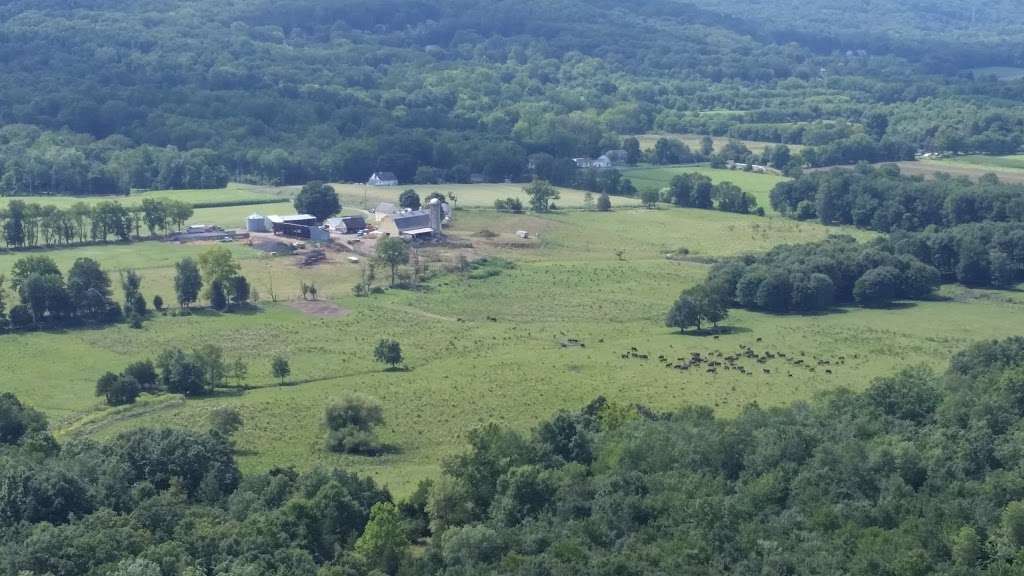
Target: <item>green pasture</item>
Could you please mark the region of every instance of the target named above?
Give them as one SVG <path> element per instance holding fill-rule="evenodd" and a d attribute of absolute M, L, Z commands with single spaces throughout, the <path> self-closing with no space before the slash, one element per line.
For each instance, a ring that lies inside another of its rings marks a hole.
<path fill-rule="evenodd" d="M 240 243 L 229 244 L 261 295 L 260 311 L 247 314 L 199 313 L 189 317 L 154 317 L 140 331 L 121 325 L 103 329 L 9 335 L 0 338 L 0 354 L 5 368 L 0 387 L 50 414 L 58 434 L 105 437 L 131 426 L 163 423 L 201 428 L 209 411 L 221 406 L 237 407 L 246 421 L 236 440 L 245 469 L 332 464 L 371 474 L 399 493 L 408 493 L 419 479 L 436 475 L 440 459 L 462 448 L 465 431 L 492 420 L 525 430 L 559 409 L 576 409 L 598 395 L 665 409 L 691 404 L 711 405 L 724 414 L 734 414 L 746 404 L 779 405 L 837 387 L 864 388 L 871 379 L 912 363 L 943 367 L 952 352 L 977 339 L 1007 336 L 1018 332 L 1024 305 L 1019 294 L 946 289 L 942 299 L 889 310 L 850 309 L 824 316 L 773 316 L 734 310 L 721 337 L 680 335 L 661 325 L 664 312 L 680 290 L 703 279 L 709 259 L 791 243 L 818 240 L 835 231 L 810 223 L 666 207 L 656 210 L 618 208 L 609 213 L 572 211 L 547 215 L 501 215 L 485 210 L 459 211 L 451 236 L 474 242 L 469 256 L 500 256 L 516 262 L 515 268 L 481 280 L 443 272 L 420 291 L 392 291 L 365 299 L 350 296 L 360 270 L 338 253 L 322 266 L 302 269 L 293 256 L 269 257 Z M 93 393 L 96 379 L 104 372 L 156 354 L 169 346 L 197 347 L 210 342 L 223 347 L 228 358 L 242 357 L 250 366 L 247 391 L 185 401 L 171 398 L 107 412 Z M 321 416 L 326 405 L 352 391 L 374 396 L 384 404 L 387 423 L 380 432 L 396 451 L 379 458 L 334 455 L 322 449 Z M 131 266 L 143 272 L 143 292 L 172 299 L 173 262 L 184 256 L 198 254 L 204 246 L 149 242 L 49 251 L 65 269 L 78 256 L 96 257 L 111 271 Z M 735 351 L 741 346 L 835 361 L 831 375 L 776 362 L 765 365 L 748 362 L 752 375 L 674 370 L 656 359 Z M 316 282 L 325 297 L 348 313 L 342 316 L 313 316 L 296 308 L 299 282 Z M 372 361 L 373 346 L 383 336 L 401 341 L 410 370 L 388 373 Z M 428 269 L 442 271 L 455 255 L 449 248 L 424 248 L 418 253 Z M 279 387 L 270 374 L 270 357 L 287 355 L 294 369 L 289 386 Z M 622 358 L 632 346 L 649 356 L 648 360 Z M 17 256 L 0 254 L 0 271 L 8 271 Z M 684 262 L 665 257 L 683 247 L 691 254 Z M 586 343 L 584 348 L 562 347 L 570 337 Z M 517 240 L 515 230 L 530 231 L 530 241 Z"/>
<path fill-rule="evenodd" d="M 12 200 L 22 200 L 28 203 L 59 206 L 63 209 L 79 202 L 93 204 L 104 201 L 116 201 L 126 205 L 140 204 L 145 198 L 170 198 L 191 204 L 259 202 L 277 198 L 289 202 L 297 191 L 297 187 L 273 187 L 231 183 L 226 188 L 202 190 L 166 190 L 135 192 L 126 196 L 46 196 L 0 197 L 0 208 L 4 208 Z"/>
<path fill-rule="evenodd" d="M 659 166 L 644 166 L 623 170 L 624 177 L 629 178 L 639 190 L 650 188 L 659 189 L 668 186 L 674 176 L 686 173 L 697 173 L 707 176 L 715 183 L 729 181 L 755 196 L 759 206 L 770 212 L 770 193 L 774 186 L 788 178 L 771 174 L 748 172 L 740 170 L 718 169 L 703 165 Z"/>
<path fill-rule="evenodd" d="M 684 143 L 693 150 L 699 151 L 703 135 L 683 133 L 655 133 L 634 136 L 640 141 L 641 150 L 652 150 L 659 139 L 666 138 L 678 140 Z M 742 143 L 755 154 L 761 154 L 766 147 L 778 145 L 777 143 L 740 139 Z M 712 138 L 714 150 L 719 152 L 732 138 L 717 136 Z M 803 145 L 787 144 L 791 151 L 796 152 L 803 149 Z"/>
<path fill-rule="evenodd" d="M 493 208 L 496 199 L 518 198 L 523 202 L 524 206 L 528 206 L 528 197 L 523 190 L 526 184 L 455 184 L 433 185 L 404 185 L 389 187 L 377 187 L 360 184 L 333 184 L 341 199 L 343 206 L 353 208 L 372 209 L 382 202 L 398 205 L 399 196 L 405 189 L 414 189 L 424 199 L 435 191 L 442 194 L 455 193 L 457 200 L 457 206 L 463 208 Z M 554 201 L 557 206 L 568 208 L 579 208 L 584 206 L 585 191 L 559 187 L 560 198 Z M 639 200 L 631 199 L 621 199 L 618 204 L 636 206 L 640 204 Z"/>

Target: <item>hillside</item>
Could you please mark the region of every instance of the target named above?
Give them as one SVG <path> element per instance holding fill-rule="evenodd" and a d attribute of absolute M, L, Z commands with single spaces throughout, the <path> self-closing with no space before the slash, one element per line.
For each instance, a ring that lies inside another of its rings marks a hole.
<path fill-rule="evenodd" d="M 228 179 L 295 184 L 309 180 L 364 181 L 373 170 L 391 170 L 410 183 L 424 167 L 441 180 L 460 181 L 477 172 L 494 181 L 529 178 L 526 155 L 543 152 L 558 158 L 595 155 L 620 145 L 619 135 L 652 131 L 706 133 L 797 144 L 825 145 L 865 135 L 882 147 L 881 158 L 857 156 L 858 140 L 843 160 L 900 160 L 905 149 L 962 146 L 980 151 L 1014 152 L 1021 145 L 1024 119 L 1013 103 L 1024 95 L 1022 82 L 996 82 L 956 72 L 970 67 L 1019 65 L 1022 24 L 1006 1 L 977 9 L 974 27 L 965 25 L 931 43 L 934 27 L 967 20 L 967 3 L 920 2 L 862 10 L 857 3 L 703 3 L 649 0 L 624 5 L 608 1 L 458 0 L 384 1 L 270 0 L 18 1 L 0 5 L 0 172 L 0 193 L 111 193 L 136 188 L 221 187 Z M 793 132 L 794 122 L 836 122 L 807 131 Z"/>

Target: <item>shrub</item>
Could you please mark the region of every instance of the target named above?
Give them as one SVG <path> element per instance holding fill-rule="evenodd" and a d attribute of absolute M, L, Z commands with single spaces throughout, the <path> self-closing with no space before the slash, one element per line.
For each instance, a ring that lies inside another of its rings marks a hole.
<path fill-rule="evenodd" d="M 382 407 L 377 400 L 363 396 L 351 395 L 328 407 L 325 412 L 325 424 L 328 430 L 327 446 L 329 450 L 336 452 L 364 454 L 373 454 L 382 450 L 373 429 L 384 422 Z"/>
<path fill-rule="evenodd" d="M 871 307 L 881 307 L 889 305 L 896 296 L 900 276 L 898 270 L 890 266 L 880 266 L 864 273 L 855 283 L 853 293 L 855 300 L 861 305 Z"/>

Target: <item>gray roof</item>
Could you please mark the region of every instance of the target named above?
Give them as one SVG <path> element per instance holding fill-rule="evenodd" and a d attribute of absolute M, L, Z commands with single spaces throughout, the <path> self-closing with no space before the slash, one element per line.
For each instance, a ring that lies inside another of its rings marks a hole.
<path fill-rule="evenodd" d="M 272 215 L 267 218 L 272 222 L 278 223 L 301 222 L 311 220 L 316 220 L 315 216 L 304 214 L 298 214 L 294 215 L 281 216 L 277 215 Z"/>
<path fill-rule="evenodd" d="M 393 220 L 400 233 L 404 233 L 413 230 L 425 228 L 430 228 L 430 216 L 428 211 L 414 211 L 411 212 L 395 215 Z"/>
<path fill-rule="evenodd" d="M 381 180 L 388 181 L 393 180 L 397 180 L 397 176 L 392 172 L 383 171 L 385 172 L 375 172 L 371 177 L 376 177 Z"/>

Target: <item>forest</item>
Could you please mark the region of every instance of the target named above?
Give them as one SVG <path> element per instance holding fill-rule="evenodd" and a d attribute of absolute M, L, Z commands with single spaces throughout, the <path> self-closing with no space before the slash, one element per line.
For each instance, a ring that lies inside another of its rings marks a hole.
<path fill-rule="evenodd" d="M 182 574 L 355 575 L 585 574 L 608 575 L 704 574 L 1017 575 L 1024 560 L 1024 459 L 1019 442 L 1024 413 L 1024 338 L 980 342 L 953 356 L 945 373 L 912 367 L 874 381 L 862 392 L 838 391 L 776 409 L 749 405 L 737 418 L 717 418 L 707 407 L 661 412 L 598 398 L 578 411 L 561 411 L 526 434 L 492 424 L 471 431 L 465 451 L 445 461 L 441 478 L 425 482 L 408 498 L 397 500 L 372 481 L 338 470 L 277 470 L 241 475 L 234 460 L 231 419 L 211 418 L 208 430 L 138 428 L 105 441 L 57 442 L 46 430 L 46 418 L 10 394 L 0 395 L 0 570 L 12 576 L 25 573 L 144 575 Z"/>
<path fill-rule="evenodd" d="M 14 0 L 0 5 L 0 125 L 0 189 L 4 195 L 125 193 L 134 188 L 220 187 L 228 180 L 294 184 L 313 180 L 363 182 L 375 170 L 389 170 L 411 183 L 419 171 L 450 182 L 463 182 L 476 173 L 491 181 L 530 179 L 528 156 L 542 152 L 558 159 L 597 155 L 619 146 L 622 136 L 654 131 L 724 135 L 808 146 L 800 158 L 809 166 L 906 159 L 917 151 L 1012 153 L 1024 143 L 1023 83 L 970 72 L 977 67 L 1014 65 L 1021 56 L 1005 43 L 1021 36 L 1024 25 L 1006 0 L 979 7 L 967 2 L 941 3 L 942 21 L 956 22 L 956 33 L 933 39 L 933 21 L 920 16 L 940 9 L 933 1 L 920 9 L 876 2 L 871 20 L 852 16 L 862 10 L 819 0 L 768 13 L 757 2 L 691 4 L 675 0 L 644 0 L 633 3 L 519 0 L 327 1 L 102 0 L 84 3 Z"/>

